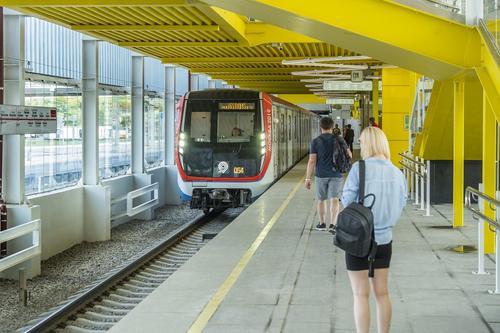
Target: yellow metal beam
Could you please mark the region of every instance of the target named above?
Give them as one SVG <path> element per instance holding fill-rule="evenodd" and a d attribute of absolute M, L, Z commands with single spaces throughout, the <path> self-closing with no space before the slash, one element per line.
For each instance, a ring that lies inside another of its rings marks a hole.
<path fill-rule="evenodd" d="M 246 38 L 248 39 L 250 46 L 253 46 L 270 43 L 317 43 L 322 41 L 291 31 L 286 30 L 276 26 L 264 23 L 248 23 L 246 26 Z"/>
<path fill-rule="evenodd" d="M 279 94 L 279 96 L 278 97 L 287 101 L 294 104 L 324 104 L 326 103 L 326 99 L 313 94 Z"/>
<path fill-rule="evenodd" d="M 363 54 L 385 62 L 439 79 L 454 77 L 462 72 L 464 68 L 476 67 L 480 61 L 480 43 L 478 33 L 474 28 L 406 6 L 391 0 L 359 0 L 355 1 L 335 0 L 286 1 L 278 0 L 200 0 L 211 5 L 221 7 L 243 15 L 254 17 L 267 23 Z"/>
<path fill-rule="evenodd" d="M 251 68 L 237 67 L 231 68 L 217 67 L 213 68 L 207 67 L 191 67 L 190 70 L 193 73 L 218 74 L 224 75 L 226 73 L 233 75 L 237 73 L 248 74 L 269 74 L 286 73 L 290 73 L 297 69 L 293 68 Z"/>
<path fill-rule="evenodd" d="M 216 63 L 218 64 L 223 63 L 238 63 L 242 64 L 249 63 L 280 63 L 286 59 L 290 60 L 303 59 L 302 57 L 180 57 L 176 58 L 163 58 L 160 60 L 164 63 L 177 64 L 203 63 L 207 64 Z"/>
<path fill-rule="evenodd" d="M 118 46 L 125 47 L 147 47 L 151 48 L 164 47 L 238 47 L 242 45 L 238 42 L 165 42 L 161 41 L 157 42 L 138 42 L 125 41 L 121 42 L 117 42 Z"/>
<path fill-rule="evenodd" d="M 101 31 L 99 32 L 108 31 L 172 31 L 176 32 L 181 31 L 196 32 L 203 31 L 212 32 L 216 32 L 220 30 L 220 27 L 217 25 L 72 25 L 71 28 L 72 30 L 81 31 Z"/>
<path fill-rule="evenodd" d="M 463 78 L 454 82 L 454 111 L 453 152 L 453 228 L 459 228 L 464 226 L 463 212 L 464 198 L 464 130 L 465 132 L 464 123 L 465 87 L 465 82 Z"/>
<path fill-rule="evenodd" d="M 298 82 L 301 77 L 294 76 L 290 75 L 244 75 L 246 74 L 238 75 L 227 75 L 221 74 L 223 75 L 210 75 L 214 79 L 219 79 L 229 81 L 233 80 L 236 81 L 274 81 L 283 81 L 287 82 L 289 81 Z"/>
<path fill-rule="evenodd" d="M 484 188 L 484 192 L 491 197 L 496 198 L 496 169 L 497 171 L 496 162 L 497 140 L 496 141 L 497 129 L 497 122 L 494 113 L 486 96 L 486 91 L 483 94 L 483 136 L 482 153 L 483 157 L 482 166 L 482 180 Z M 490 254 L 495 252 L 495 233 L 491 231 L 488 224 L 484 222 L 484 246 L 485 252 Z M 491 209 L 490 205 L 486 202 L 484 202 L 484 209 L 485 215 L 495 220 L 495 211 Z"/>
<path fill-rule="evenodd" d="M 78 1 L 66 0 L 0 0 L 0 5 L 7 7 L 111 7 L 124 6 L 128 7 L 155 6 L 163 7 L 174 6 L 192 6 L 196 4 L 193 1 L 185 0 L 136 0 L 132 1 L 126 0 L 82 0 Z"/>
<path fill-rule="evenodd" d="M 247 46 L 249 43 L 246 37 L 246 22 L 238 15 L 234 13 L 221 8 L 213 7 L 208 6 L 203 4 L 198 4 L 198 8 L 208 17 L 215 22 L 228 34 L 237 41 Z"/>

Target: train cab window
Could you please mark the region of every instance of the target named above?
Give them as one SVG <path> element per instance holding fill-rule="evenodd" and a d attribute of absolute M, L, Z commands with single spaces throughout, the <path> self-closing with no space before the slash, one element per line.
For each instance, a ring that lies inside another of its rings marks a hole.
<path fill-rule="evenodd" d="M 190 138 L 195 142 L 210 142 L 211 124 L 211 112 L 192 112 L 191 117 Z"/>
<path fill-rule="evenodd" d="M 237 143 L 250 142 L 251 138 L 255 136 L 254 130 L 255 128 L 255 112 L 241 111 L 221 111 L 218 113 L 217 130 L 217 143 Z"/>

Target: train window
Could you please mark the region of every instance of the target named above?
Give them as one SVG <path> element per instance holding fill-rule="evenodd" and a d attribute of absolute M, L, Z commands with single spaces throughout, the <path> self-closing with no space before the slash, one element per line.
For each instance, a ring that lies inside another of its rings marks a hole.
<path fill-rule="evenodd" d="M 196 142 L 210 142 L 211 124 L 211 112 L 191 112 L 191 120 L 190 137 Z"/>
<path fill-rule="evenodd" d="M 218 112 L 217 131 L 217 142 L 222 143 L 233 143 L 250 142 L 251 138 L 255 135 L 254 131 L 255 127 L 255 112 L 239 111 L 233 111 L 231 112 L 223 111 Z"/>

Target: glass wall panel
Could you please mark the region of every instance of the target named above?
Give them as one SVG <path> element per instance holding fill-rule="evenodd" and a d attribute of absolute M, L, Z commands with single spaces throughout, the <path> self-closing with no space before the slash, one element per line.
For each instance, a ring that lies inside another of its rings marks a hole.
<path fill-rule="evenodd" d="M 146 94 L 144 100 L 144 126 L 145 162 L 146 168 L 152 168 L 158 166 L 163 165 L 165 157 L 164 153 L 165 141 L 164 110 L 164 97 L 157 94 Z"/>
<path fill-rule="evenodd" d="M 107 89 L 100 89 L 99 96 L 99 172 L 100 178 L 104 179 L 119 176 L 129 173 L 131 161 L 131 98 L 130 94 L 124 91 L 111 90 Z"/>
<path fill-rule="evenodd" d="M 498 0 L 483 0 L 484 20 L 490 33 L 491 33 L 495 41 L 498 48 L 500 48 L 500 1 Z"/>
<path fill-rule="evenodd" d="M 25 105 L 34 106 L 57 107 L 57 132 L 49 134 L 27 134 L 25 144 L 25 186 L 26 194 L 39 193 L 74 185 L 80 180 L 82 171 L 82 138 L 81 115 L 81 90 L 76 86 L 36 81 L 25 81 Z"/>

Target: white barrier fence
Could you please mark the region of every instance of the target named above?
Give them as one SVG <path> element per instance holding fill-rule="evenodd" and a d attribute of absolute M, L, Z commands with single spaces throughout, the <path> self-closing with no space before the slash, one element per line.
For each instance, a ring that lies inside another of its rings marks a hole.
<path fill-rule="evenodd" d="M 495 233 L 495 286 L 494 290 L 489 290 L 489 293 L 494 294 L 500 294 L 500 213 L 498 209 L 500 206 L 500 201 L 490 197 L 482 192 L 483 189 L 481 184 L 479 190 L 467 186 L 465 198 L 465 207 L 473 212 L 473 216 L 478 222 L 478 271 L 473 273 L 480 275 L 489 274 L 485 271 L 484 256 L 485 258 L 484 243 L 484 230 L 485 222 Z M 492 219 L 484 214 L 484 203 L 487 202 L 490 208 L 495 211 L 495 220 Z M 473 205 L 473 199 L 478 201 L 479 210 L 473 206 Z M 500 197 L 499 193 L 497 193 L 497 198 Z"/>
<path fill-rule="evenodd" d="M 4 258 L 0 259 L 0 272 L 31 259 L 41 253 L 40 238 L 41 219 L 37 219 L 21 225 L 10 228 L 0 232 L 0 243 L 6 242 L 32 233 L 32 245 L 29 247 L 18 252 L 11 254 Z"/>
<path fill-rule="evenodd" d="M 420 205 L 419 209 L 426 212 L 423 216 L 432 216 L 430 213 L 431 204 L 430 199 L 430 186 L 431 180 L 430 161 L 426 161 L 422 158 L 416 157 L 407 152 L 398 154 L 403 158 L 400 162 L 405 176 L 408 182 L 408 197 L 413 200 L 415 205 Z"/>
<path fill-rule="evenodd" d="M 110 220 L 115 220 L 127 216 L 133 216 L 151 208 L 158 204 L 159 200 L 159 186 L 158 182 L 145 186 L 133 191 L 129 192 L 125 195 L 111 201 L 111 205 L 117 204 L 119 202 L 126 200 L 126 210 L 123 212 L 112 216 Z M 142 196 L 146 194 L 150 194 L 153 193 L 153 197 L 144 202 L 134 206 L 134 199 Z"/>

